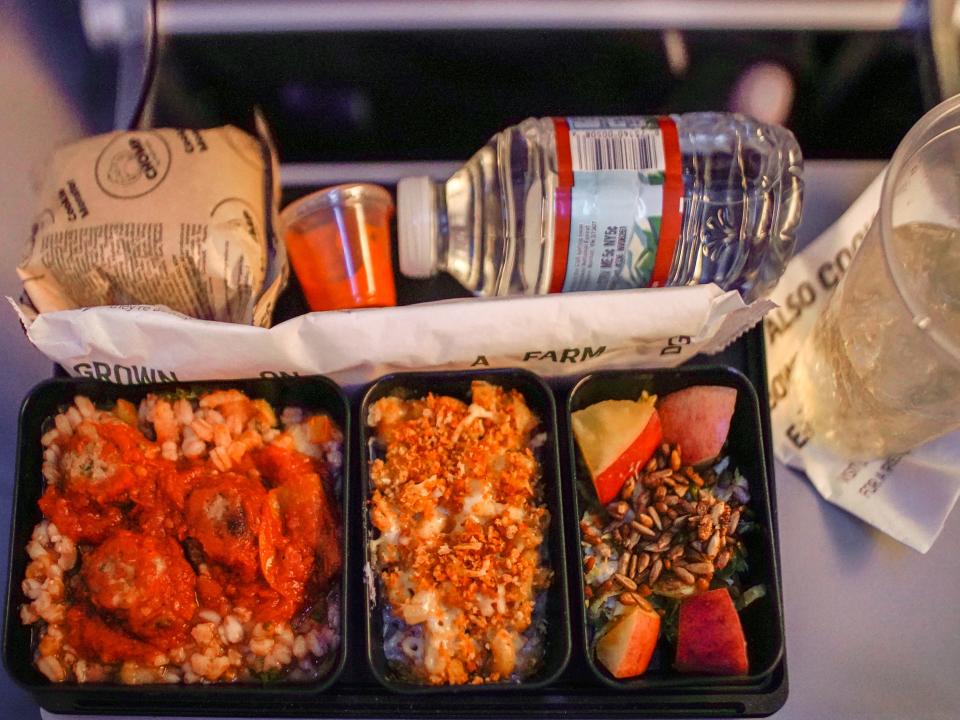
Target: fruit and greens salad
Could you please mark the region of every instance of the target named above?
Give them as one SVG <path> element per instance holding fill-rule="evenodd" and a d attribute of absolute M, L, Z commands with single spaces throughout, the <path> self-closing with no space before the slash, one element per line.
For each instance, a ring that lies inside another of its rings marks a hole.
<path fill-rule="evenodd" d="M 680 672 L 727 675 L 748 674 L 747 646 L 737 611 L 764 594 L 763 585 L 743 590 L 739 580 L 748 563 L 742 537 L 752 528 L 748 482 L 723 452 L 736 405 L 737 390 L 733 387 L 697 385 L 658 398 L 645 392 L 636 400 L 607 399 L 572 413 L 572 427 L 580 454 L 592 480 L 592 487 L 580 488 L 587 507 L 580 520 L 585 602 L 594 658 L 615 678 L 631 678 L 645 673 L 661 637 L 677 649 L 673 666 Z"/>

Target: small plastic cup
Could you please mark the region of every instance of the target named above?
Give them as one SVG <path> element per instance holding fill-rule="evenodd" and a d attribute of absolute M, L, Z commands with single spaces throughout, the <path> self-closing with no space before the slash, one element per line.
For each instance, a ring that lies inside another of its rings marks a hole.
<path fill-rule="evenodd" d="M 297 200 L 286 207 L 281 214 L 285 241 L 292 265 L 302 287 L 310 310 L 317 311 L 357 308 L 395 306 L 396 299 L 390 241 L 390 219 L 394 209 L 392 198 L 387 189 L 371 184 L 348 184 L 325 188 Z"/>

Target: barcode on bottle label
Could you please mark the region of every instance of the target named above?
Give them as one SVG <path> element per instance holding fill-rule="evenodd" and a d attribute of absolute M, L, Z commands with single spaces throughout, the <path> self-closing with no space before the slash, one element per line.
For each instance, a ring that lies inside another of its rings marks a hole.
<path fill-rule="evenodd" d="M 665 170 L 665 161 L 662 135 L 659 129 L 641 128 L 630 129 L 570 130 L 571 161 L 573 172 L 586 172 L 610 170 Z"/>

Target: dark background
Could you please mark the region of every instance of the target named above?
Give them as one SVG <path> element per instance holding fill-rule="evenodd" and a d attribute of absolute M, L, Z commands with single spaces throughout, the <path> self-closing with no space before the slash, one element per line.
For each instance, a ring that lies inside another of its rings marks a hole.
<path fill-rule="evenodd" d="M 747 32 L 685 32 L 690 65 L 681 76 L 670 72 L 659 31 L 517 31 L 329 34 L 221 37 L 178 37 L 164 43 L 160 56 L 154 123 L 160 125 L 249 124 L 250 107 L 260 104 L 276 133 L 282 161 L 314 161 L 467 159 L 497 130 L 530 116 L 682 113 L 688 111 L 729 109 L 737 80 L 756 62 L 775 62 L 791 73 L 796 87 L 793 108 L 786 120 L 808 158 L 888 158 L 901 137 L 937 97 L 934 78 L 928 72 L 924 35 L 909 31 L 878 33 Z"/>

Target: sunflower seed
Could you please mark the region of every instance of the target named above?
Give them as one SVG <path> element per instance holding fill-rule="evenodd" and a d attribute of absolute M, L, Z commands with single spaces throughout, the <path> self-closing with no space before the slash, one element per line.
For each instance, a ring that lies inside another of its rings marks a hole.
<path fill-rule="evenodd" d="M 618 599 L 624 605 L 636 605 L 638 596 L 632 592 L 625 592 L 621 593 Z"/>
<path fill-rule="evenodd" d="M 639 514 L 636 521 L 637 521 L 642 525 L 647 528 L 651 528 L 654 524 L 654 522 L 650 516 L 646 514 Z"/>
<path fill-rule="evenodd" d="M 651 538 L 656 537 L 657 533 L 650 528 L 643 526 L 638 530 L 639 534 L 643 535 L 645 537 Z"/>
<path fill-rule="evenodd" d="M 614 521 L 605 526 L 600 532 L 600 536 L 605 536 L 611 533 L 622 523 L 618 521 Z"/>
<path fill-rule="evenodd" d="M 658 557 L 653 563 L 650 569 L 649 577 L 648 582 L 651 586 L 655 583 L 663 569 L 663 563 Z"/>
<path fill-rule="evenodd" d="M 661 553 L 669 547 L 670 547 L 670 537 L 662 537 L 654 543 L 650 544 L 654 547 L 650 552 Z"/>
<path fill-rule="evenodd" d="M 639 556 L 635 555 L 631 557 L 627 574 L 630 578 L 636 575 L 636 571 L 638 566 Z"/>
<path fill-rule="evenodd" d="M 712 507 L 710 513 L 710 517 L 714 525 L 718 524 L 721 516 L 726 506 L 721 500 Z"/>
<path fill-rule="evenodd" d="M 638 585 L 632 580 L 624 575 L 618 573 L 614 573 L 613 577 L 620 585 L 630 590 L 636 591 Z"/>
<path fill-rule="evenodd" d="M 734 510 L 731 514 L 729 520 L 727 530 L 727 534 L 733 536 L 735 533 L 740 520 L 740 510 Z"/>
<path fill-rule="evenodd" d="M 620 494 L 621 500 L 626 501 L 631 498 L 636 485 L 636 481 L 634 477 L 629 477 L 624 484 Z"/>
<path fill-rule="evenodd" d="M 682 556 L 684 552 L 684 545 L 676 545 L 668 551 L 667 557 L 672 560 L 675 560 Z"/>
<path fill-rule="evenodd" d="M 686 569 L 697 575 L 707 575 L 713 573 L 714 569 L 713 564 L 709 562 L 695 562 L 686 564 Z"/>
<path fill-rule="evenodd" d="M 681 466 L 681 457 L 678 449 L 674 448 L 670 454 L 670 466 L 674 471 L 678 471 Z"/>
<path fill-rule="evenodd" d="M 637 557 L 637 566 L 631 575 L 636 578 L 645 570 L 647 569 L 650 564 L 651 558 L 647 553 L 641 553 L 635 557 Z"/>
<path fill-rule="evenodd" d="M 618 573 L 625 575 L 629 575 L 628 571 L 629 565 L 632 557 L 631 553 L 628 551 L 623 553 L 620 557 L 618 561 Z"/>
<path fill-rule="evenodd" d="M 616 501 L 610 503 L 606 506 L 606 510 L 611 517 L 617 520 L 622 519 L 625 515 L 630 506 L 625 501 Z"/>
<path fill-rule="evenodd" d="M 659 515 L 654 507 L 649 507 L 647 510 L 647 514 L 651 519 L 656 527 L 662 530 L 662 523 L 660 519 Z"/>
<path fill-rule="evenodd" d="M 643 550 L 650 552 L 657 553 L 661 551 L 660 547 L 658 543 L 648 543 L 642 546 Z"/>
<path fill-rule="evenodd" d="M 715 557 L 719 549 L 720 539 L 720 532 L 716 531 L 710 538 L 705 552 L 708 557 Z"/>
<path fill-rule="evenodd" d="M 694 575 L 687 570 L 682 567 L 678 566 L 674 566 L 673 571 L 674 573 L 680 580 L 689 585 L 694 583 L 695 579 Z"/>

